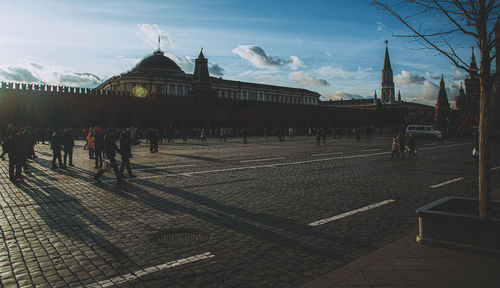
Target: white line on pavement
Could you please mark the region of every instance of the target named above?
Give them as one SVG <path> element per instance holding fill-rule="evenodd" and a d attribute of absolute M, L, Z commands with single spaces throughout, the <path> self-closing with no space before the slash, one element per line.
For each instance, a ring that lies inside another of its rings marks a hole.
<path fill-rule="evenodd" d="M 459 178 L 458 178 L 450 180 L 434 185 L 430 186 L 430 188 L 436 188 L 459 181 L 463 180 L 465 178 L 461 177 Z"/>
<path fill-rule="evenodd" d="M 160 167 L 143 168 L 135 169 L 132 170 L 142 171 L 153 170 L 158 170 L 170 168 L 176 168 L 189 167 L 196 166 L 196 164 L 187 164 L 185 165 L 176 165 Z"/>
<path fill-rule="evenodd" d="M 268 161 L 277 160 L 282 160 L 287 158 L 285 157 L 280 157 L 276 158 L 271 158 L 259 159 L 245 160 L 241 160 L 240 163 L 258 162 Z"/>
<path fill-rule="evenodd" d="M 324 156 L 333 155 L 337 155 L 344 154 L 344 152 L 334 152 L 330 153 L 326 153 L 316 154 L 312 154 L 312 157 Z"/>
<path fill-rule="evenodd" d="M 383 149 L 378 148 L 380 149 L 371 149 L 361 150 L 361 152 L 368 152 L 379 151 Z"/>
<path fill-rule="evenodd" d="M 334 216 L 317 221 L 310 223 L 309 222 L 309 226 L 317 226 L 325 224 L 334 221 L 350 216 L 351 216 L 357 213 L 362 212 L 376 208 L 393 202 L 396 200 L 390 199 L 387 200 L 383 201 L 373 204 L 354 210 Z"/>
<path fill-rule="evenodd" d="M 123 275 L 110 279 L 103 280 L 86 286 L 84 286 L 90 288 L 97 287 L 111 287 L 115 286 L 135 280 L 147 275 L 164 270 L 166 270 L 178 266 L 202 260 L 211 258 L 215 256 L 210 251 L 205 253 L 162 264 L 148 267 L 128 274 Z"/>
<path fill-rule="evenodd" d="M 500 169 L 500 166 L 497 166 L 490 169 L 493 170 L 491 171 L 496 170 Z"/>

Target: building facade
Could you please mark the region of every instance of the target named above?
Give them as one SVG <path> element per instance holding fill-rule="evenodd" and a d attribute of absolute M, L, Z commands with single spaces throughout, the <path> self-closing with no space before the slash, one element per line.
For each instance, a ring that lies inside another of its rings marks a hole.
<path fill-rule="evenodd" d="M 195 62 L 195 69 L 193 74 L 186 73 L 172 60 L 164 55 L 164 52 L 159 49 L 145 57 L 134 67 L 129 71 L 110 78 L 95 89 L 102 90 L 107 90 L 122 93 L 130 93 L 134 96 L 148 98 L 152 100 L 175 96 L 188 97 L 193 96 L 193 88 L 200 85 L 211 88 L 218 99 L 231 99 L 244 102 L 249 101 L 297 105 L 311 105 L 315 106 L 319 104 L 319 94 L 310 90 L 229 80 L 209 76 L 208 63 L 202 50 Z"/>

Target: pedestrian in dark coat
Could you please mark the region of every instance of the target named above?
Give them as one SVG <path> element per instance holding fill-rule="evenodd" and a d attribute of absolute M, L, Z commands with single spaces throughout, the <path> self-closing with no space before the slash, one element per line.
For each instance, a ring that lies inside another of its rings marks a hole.
<path fill-rule="evenodd" d="M 416 142 L 414 133 L 411 133 L 408 140 L 408 147 L 409 149 L 408 156 L 412 156 L 416 157 Z"/>
<path fill-rule="evenodd" d="M 104 138 L 104 149 L 106 156 L 106 157 L 110 162 L 110 164 L 115 174 L 118 181 L 121 181 L 122 179 L 121 175 L 118 169 L 115 157 L 116 157 L 116 152 L 121 152 L 118 148 L 115 143 L 116 139 L 116 133 L 112 128 L 106 135 Z M 94 179 L 99 180 L 100 176 L 106 171 L 104 169 L 100 169 L 94 176 Z"/>
<path fill-rule="evenodd" d="M 23 177 L 21 172 L 23 161 L 26 156 L 26 151 L 25 147 L 24 138 L 22 135 L 22 129 L 16 128 L 11 136 L 7 140 L 5 144 L 6 152 L 8 153 L 9 161 L 9 179 L 13 182 L 17 180 L 22 180 Z"/>
<path fill-rule="evenodd" d="M 104 141 L 104 137 L 99 127 L 95 127 L 94 140 L 94 150 L 95 164 L 95 168 L 102 168 L 103 163 Z"/>
<path fill-rule="evenodd" d="M 64 166 L 62 162 L 61 152 L 62 148 L 62 135 L 61 131 L 58 127 L 52 136 L 51 143 L 51 150 L 53 151 L 52 168 L 52 169 L 56 169 L 57 168 L 56 164 L 56 160 L 57 158 L 58 162 L 60 168 L 64 168 Z"/>
<path fill-rule="evenodd" d="M 130 160 L 128 159 L 132 158 L 131 149 L 130 131 L 129 129 L 125 129 L 122 133 L 120 139 L 120 153 L 122 161 L 120 168 L 120 174 L 123 175 L 124 170 L 126 167 L 129 177 L 130 178 L 135 178 L 136 176 L 132 174 L 131 168 L 130 165 Z"/>
<path fill-rule="evenodd" d="M 74 137 L 72 132 L 70 128 L 69 130 L 65 130 L 65 131 L 63 135 L 64 157 L 63 155 L 64 161 L 64 166 L 67 167 L 67 159 L 69 155 L 69 166 L 74 166 L 73 163 L 73 155 L 74 141 Z"/>

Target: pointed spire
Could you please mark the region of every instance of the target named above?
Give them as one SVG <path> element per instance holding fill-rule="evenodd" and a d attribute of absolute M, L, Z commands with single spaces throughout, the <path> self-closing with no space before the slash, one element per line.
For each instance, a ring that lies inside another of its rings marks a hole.
<path fill-rule="evenodd" d="M 476 77 L 478 73 L 478 70 L 475 58 L 474 51 L 474 47 L 472 47 L 471 63 L 470 66 L 470 77 L 471 79 Z"/>
<path fill-rule="evenodd" d="M 206 59 L 204 56 L 203 52 L 203 48 L 202 46 L 200 53 L 198 57 L 198 59 Z"/>
<path fill-rule="evenodd" d="M 401 102 L 401 94 L 399 89 L 398 92 L 398 102 Z"/>
<path fill-rule="evenodd" d="M 160 35 L 158 35 L 158 50 L 162 50 L 160 48 Z"/>
<path fill-rule="evenodd" d="M 385 40 L 386 47 L 385 56 L 384 66 L 383 70 L 385 71 L 392 70 L 391 66 L 390 61 L 388 50 L 388 42 L 389 41 Z"/>
<path fill-rule="evenodd" d="M 440 89 L 444 89 L 445 84 L 444 83 L 444 75 L 443 73 L 440 81 Z"/>

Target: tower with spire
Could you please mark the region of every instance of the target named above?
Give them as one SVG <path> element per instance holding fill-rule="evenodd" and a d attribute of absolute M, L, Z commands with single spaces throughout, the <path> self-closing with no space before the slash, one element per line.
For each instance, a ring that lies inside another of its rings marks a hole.
<path fill-rule="evenodd" d="M 384 67 L 382 71 L 381 95 L 381 104 L 394 104 L 395 100 L 394 84 L 393 79 L 393 72 L 391 67 L 388 49 L 388 40 L 385 41 L 386 47 L 385 54 Z"/>
<path fill-rule="evenodd" d="M 470 72 L 467 79 L 465 79 L 465 95 L 463 103 L 463 109 L 465 112 L 472 111 L 474 116 L 478 116 L 479 114 L 480 87 L 480 82 L 478 74 L 478 69 L 475 58 L 474 52 L 474 48 L 472 47 L 471 61 L 469 66 Z"/>
<path fill-rule="evenodd" d="M 442 75 L 440 83 L 440 88 L 438 93 L 438 97 L 435 110 L 435 117 L 437 120 L 438 124 L 442 130 L 442 131 L 446 131 L 446 126 L 447 118 L 449 117 L 450 109 L 450 105 L 448 101 L 447 95 L 445 87 L 444 79 L 443 75 Z"/>
<path fill-rule="evenodd" d="M 195 61 L 194 80 L 195 82 L 200 83 L 208 83 L 210 82 L 210 78 L 208 68 L 208 61 L 203 54 L 203 49 L 202 47 L 200 53 L 198 57 Z"/>

